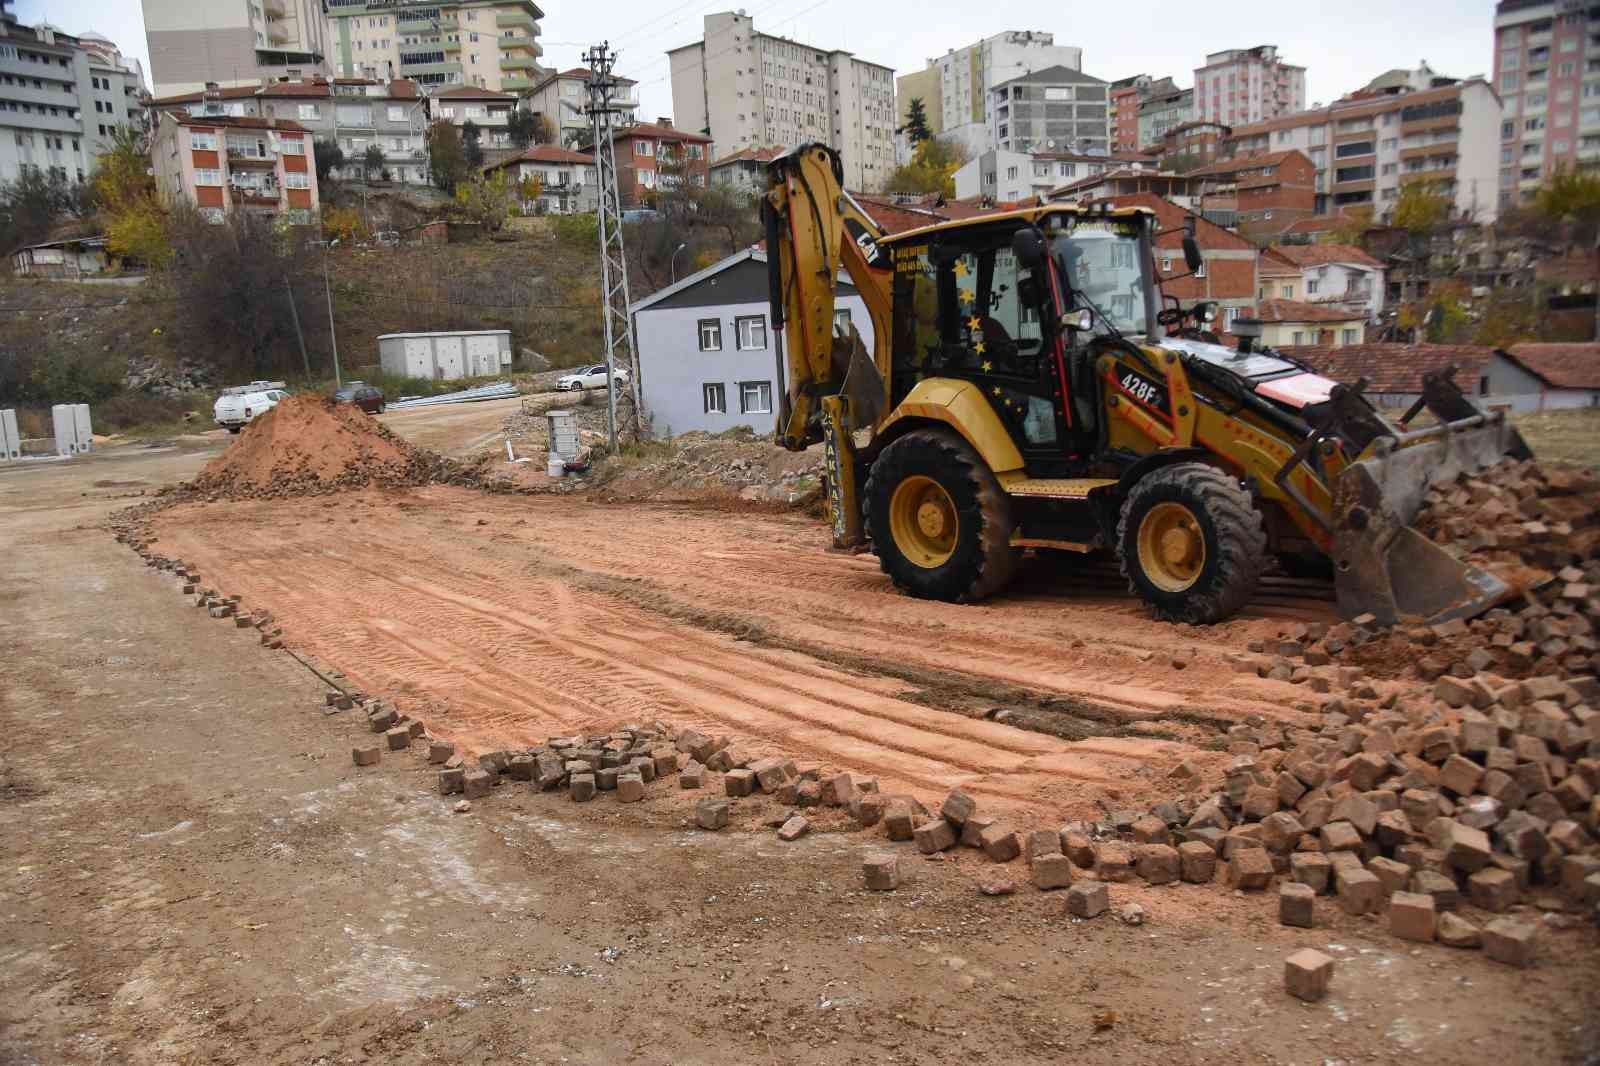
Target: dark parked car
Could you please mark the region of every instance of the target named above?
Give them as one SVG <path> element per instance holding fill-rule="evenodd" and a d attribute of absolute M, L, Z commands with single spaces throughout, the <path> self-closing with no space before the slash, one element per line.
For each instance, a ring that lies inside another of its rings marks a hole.
<path fill-rule="evenodd" d="M 353 403 L 368 413 L 381 413 L 385 407 L 385 396 L 381 389 L 359 381 L 351 381 L 337 389 L 332 396 L 337 403 Z"/>

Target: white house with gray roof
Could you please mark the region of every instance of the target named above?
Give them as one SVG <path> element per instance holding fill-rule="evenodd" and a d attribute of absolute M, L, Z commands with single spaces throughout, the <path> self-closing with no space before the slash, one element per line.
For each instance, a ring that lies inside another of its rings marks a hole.
<path fill-rule="evenodd" d="M 666 438 L 696 429 L 716 433 L 746 425 L 763 436 L 775 431 L 779 398 L 786 386 L 771 335 L 765 252 L 751 247 L 632 304 L 638 360 L 640 396 L 654 436 Z M 874 349 L 871 324 L 864 301 L 853 287 L 841 279 L 837 290 L 836 327 L 849 323 L 860 333 L 869 354 Z"/>

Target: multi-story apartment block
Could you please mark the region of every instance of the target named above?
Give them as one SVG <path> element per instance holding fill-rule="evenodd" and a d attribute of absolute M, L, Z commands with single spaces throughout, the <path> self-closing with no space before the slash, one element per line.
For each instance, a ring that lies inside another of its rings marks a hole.
<path fill-rule="evenodd" d="M 1305 68 L 1285 63 L 1278 57 L 1276 45 L 1264 45 L 1245 49 L 1234 49 L 1208 54 L 1205 65 L 1194 70 L 1195 86 L 1194 117 L 1234 125 L 1255 123 L 1295 113 L 1305 109 Z"/>
<path fill-rule="evenodd" d="M 1053 34 L 1037 31 L 1007 31 L 928 60 L 926 69 L 895 79 L 898 102 L 898 125 L 905 125 L 912 98 L 922 99 L 931 132 L 936 135 L 960 139 L 974 155 L 996 147 L 993 89 L 1002 83 L 1053 67 L 1082 70 L 1082 48 L 1054 44 Z"/>
<path fill-rule="evenodd" d="M 463 85 L 509 92 L 531 90 L 544 75 L 537 61 L 543 50 L 538 40 L 543 12 L 533 0 L 326 0 L 329 52 L 335 70 L 341 77 L 363 77 L 376 80 L 409 79 L 424 85 Z"/>
<path fill-rule="evenodd" d="M 1163 86 L 1154 86 L 1144 96 L 1138 106 L 1137 135 L 1139 149 L 1152 150 L 1159 146 L 1169 131 L 1194 120 L 1194 89 L 1179 90 L 1167 79 L 1162 79 L 1167 83 Z"/>
<path fill-rule="evenodd" d="M 1093 154 L 1108 152 L 1110 142 L 1106 81 L 1063 66 L 1047 68 L 1000 83 L 990 90 L 994 145 L 1000 149 L 1020 152 L 1057 151 Z"/>
<path fill-rule="evenodd" d="M 523 208 L 541 213 L 564 214 L 595 211 L 599 203 L 598 185 L 593 156 L 550 144 L 537 144 L 518 154 L 485 167 L 485 174 L 504 172 L 510 180 L 519 184 L 531 178 L 540 184 L 537 198 L 522 201 Z"/>
<path fill-rule="evenodd" d="M 1187 176 L 1201 179 L 1200 200 L 1202 212 L 1207 219 L 1237 231 L 1249 239 L 1264 243 L 1282 235 L 1296 222 L 1314 215 L 1316 169 L 1308 157 L 1300 151 L 1288 150 L 1255 157 L 1239 157 L 1187 172 Z"/>
<path fill-rule="evenodd" d="M 893 69 L 858 58 L 846 50 L 821 48 L 756 31 L 749 15 L 725 12 L 705 16 L 703 40 L 668 51 L 675 115 L 680 129 L 700 131 L 727 153 L 747 147 L 822 141 L 833 145 L 842 156 L 846 186 L 871 192 L 880 189 L 895 166 L 895 89 Z"/>
<path fill-rule="evenodd" d="M 768 164 L 785 150 L 780 145 L 745 149 L 713 161 L 709 167 L 709 181 L 712 186 L 753 195 L 765 191 Z"/>
<path fill-rule="evenodd" d="M 674 128 L 670 119 L 659 118 L 656 123 L 638 123 L 631 127 L 613 132 L 619 197 L 624 206 L 639 206 L 653 202 L 655 189 L 673 189 L 682 182 L 701 187 L 707 186 L 712 138 Z"/>
<path fill-rule="evenodd" d="M 122 59 L 114 45 L 95 34 L 79 39 L 44 26 L 26 27 L 7 14 L 0 17 L 0 181 L 13 181 L 28 167 L 70 181 L 83 181 L 92 173 L 97 156 L 106 149 L 116 126 L 143 124 L 145 90 L 136 65 Z"/>
<path fill-rule="evenodd" d="M 296 77 L 328 73 L 326 27 L 321 0 L 142 0 L 154 93 L 159 97 L 197 91 L 213 82 L 225 87 L 260 84 L 263 78 Z"/>
<path fill-rule="evenodd" d="M 1510 205 L 1532 198 L 1540 184 L 1558 168 L 1600 163 L 1600 7 L 1548 0 L 1502 0 L 1496 7 L 1494 78 L 1504 106 L 1499 143 L 1499 204 Z"/>
<path fill-rule="evenodd" d="M 429 183 L 425 135 L 430 118 L 427 103 L 417 84 L 405 80 L 383 83 L 359 79 L 314 78 L 235 88 L 209 87 L 201 91 L 152 101 L 152 108 L 163 113 L 180 113 L 196 118 L 251 118 L 292 121 L 307 129 L 315 140 L 337 142 L 348 160 L 342 173 L 357 174 L 369 147 L 376 144 L 382 151 L 391 180 L 423 186 Z"/>
<path fill-rule="evenodd" d="M 507 129 L 509 117 L 518 108 L 518 98 L 510 93 L 464 86 L 457 86 L 439 90 L 431 95 L 433 119 L 448 121 L 460 129 L 470 120 L 481 132 L 480 145 L 485 148 L 504 148 L 512 145 Z"/>
<path fill-rule="evenodd" d="M 1016 203 L 1038 197 L 1047 198 L 1054 189 L 1086 178 L 1097 177 L 1124 164 L 1149 165 L 1153 160 L 1136 154 L 1116 153 L 1110 155 L 1054 152 L 1023 153 L 1002 149 L 996 149 L 980 154 L 957 170 L 955 178 L 957 200 L 979 200 L 993 204 Z"/>
<path fill-rule="evenodd" d="M 1401 91 L 1380 95 L 1357 94 L 1326 107 L 1235 129 L 1219 146 L 1225 159 L 1295 149 L 1305 154 L 1316 168 L 1316 213 L 1325 214 L 1368 206 L 1382 215 L 1397 200 L 1402 186 L 1413 181 L 1433 182 L 1450 195 L 1457 215 L 1488 223 L 1497 215 L 1497 153 L 1500 149 L 1501 101 L 1482 78 L 1474 78 L 1426 91 Z"/>
<path fill-rule="evenodd" d="M 1110 112 L 1110 137 L 1113 151 L 1137 151 L 1139 147 L 1138 140 L 1138 105 L 1156 82 L 1150 75 L 1140 74 L 1117 80 L 1110 84 L 1108 92 Z"/>
<path fill-rule="evenodd" d="M 210 221 L 221 222 L 234 211 L 268 215 L 293 224 L 313 224 L 317 218 L 319 198 L 310 131 L 293 121 L 247 117 L 195 117 L 168 111 L 159 118 L 151 150 L 158 194 L 168 205 L 187 199 Z"/>
<path fill-rule="evenodd" d="M 545 119 L 553 142 L 564 146 L 585 143 L 591 139 L 591 120 L 583 110 L 589 102 L 588 85 L 590 70 L 584 66 L 563 71 L 547 73 L 524 98 L 526 107 Z M 613 107 L 620 109 L 621 114 L 613 116 L 613 125 L 631 125 L 637 121 L 638 94 L 635 80 L 612 74 L 614 85 L 610 98 Z"/>

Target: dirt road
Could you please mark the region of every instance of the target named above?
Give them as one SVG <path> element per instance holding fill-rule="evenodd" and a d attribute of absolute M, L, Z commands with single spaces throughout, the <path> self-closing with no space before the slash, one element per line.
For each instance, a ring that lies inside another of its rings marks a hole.
<path fill-rule="evenodd" d="M 522 397 L 511 399 L 388 410 L 379 418 L 393 430 L 418 445 L 454 457 L 470 454 L 503 439 L 502 426 L 506 416 L 521 409 Z"/>
<path fill-rule="evenodd" d="M 373 771 L 351 766 L 357 723 L 322 710 L 321 685 L 290 659 L 185 605 L 173 586 L 95 526 L 127 493 L 193 472 L 203 456 L 179 450 L 125 453 L 0 476 L 0 640 L 9 651 L 0 679 L 0 797 L 9 831 L 0 835 L 0 1063 L 1102 1062 L 1106 1063 L 1580 1061 L 1600 1044 L 1593 929 L 1546 930 L 1541 965 L 1524 973 L 1439 946 L 1412 947 L 1324 903 L 1313 931 L 1278 927 L 1267 901 L 1214 888 L 1114 885 L 1114 899 L 1147 907 L 1145 925 L 1067 921 L 1058 892 L 979 897 L 972 880 L 988 863 L 967 850 L 935 863 L 904 855 L 910 882 L 889 896 L 860 891 L 861 837 L 834 821 L 788 846 L 759 825 L 768 810 L 743 804 L 735 831 L 709 835 L 681 828 L 682 792 L 658 787 L 633 808 L 507 789 L 455 816 L 417 755 L 390 755 Z M 181 510 L 163 519 L 161 550 L 196 561 L 212 582 L 278 614 L 294 641 L 462 738 L 489 743 L 648 713 L 714 727 L 923 790 L 964 778 L 1019 812 L 1081 809 L 1154 791 L 1161 769 L 1241 713 L 1296 715 L 1285 692 L 1226 670 L 1214 634 L 1162 632 L 1120 598 L 1077 592 L 1067 571 L 1033 596 L 957 611 L 895 597 L 868 558 L 830 554 L 804 519 L 427 492 Z M 1281 958 L 1306 945 L 1339 958 L 1333 995 L 1308 1007 L 1280 992 Z M 1061 738 L 984 719 L 995 706 L 1059 721 Z M 1257 608 L 1239 633 L 1276 625 Z"/>

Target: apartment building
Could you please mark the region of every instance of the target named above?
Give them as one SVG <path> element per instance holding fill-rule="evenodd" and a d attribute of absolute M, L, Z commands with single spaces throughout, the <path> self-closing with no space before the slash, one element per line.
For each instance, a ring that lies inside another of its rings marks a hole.
<path fill-rule="evenodd" d="M 1498 88 L 1503 105 L 1499 144 L 1498 203 L 1506 207 L 1532 198 L 1541 183 L 1558 168 L 1600 163 L 1600 6 L 1529 0 L 1500 0 L 1495 12 L 1494 86 Z"/>
<path fill-rule="evenodd" d="M 162 113 L 150 148 L 158 195 L 167 205 L 188 200 L 209 220 L 220 223 L 236 211 L 264 215 L 293 224 L 310 225 L 318 220 L 319 198 L 310 131 L 294 121 L 242 116 L 192 117 L 179 111 Z"/>
<path fill-rule="evenodd" d="M 461 85 L 515 93 L 533 89 L 546 72 L 539 66 L 542 9 L 531 0 L 325 0 L 330 58 L 338 76 L 380 80 L 407 79 L 429 86 Z"/>
<path fill-rule="evenodd" d="M 702 187 L 707 186 L 711 138 L 674 128 L 669 118 L 659 118 L 656 123 L 638 123 L 631 127 L 612 132 L 617 169 L 619 199 L 625 208 L 653 204 L 656 189 L 673 189 L 680 181 Z"/>
<path fill-rule="evenodd" d="M 749 15 L 725 12 L 705 16 L 702 40 L 669 51 L 673 106 L 679 129 L 700 132 L 727 154 L 746 147 L 824 141 L 840 151 L 847 188 L 878 191 L 895 167 L 895 85 L 893 68 L 863 60 L 842 49 L 827 49 L 756 31 Z"/>
<path fill-rule="evenodd" d="M 1315 214 L 1315 190 L 1316 168 L 1305 154 L 1295 149 L 1254 157 L 1239 157 L 1186 172 L 1189 177 L 1201 179 L 1200 205 L 1205 218 L 1229 228 L 1254 241 L 1266 243 L 1284 234 L 1294 223 Z"/>
<path fill-rule="evenodd" d="M 1356 246 L 1333 244 L 1284 244 L 1268 247 L 1262 251 L 1259 273 L 1262 299 L 1278 299 L 1334 306 L 1365 322 L 1377 324 L 1384 308 L 1386 293 L 1384 263 Z"/>
<path fill-rule="evenodd" d="M 955 172 L 956 198 L 963 201 L 978 200 L 994 204 L 1017 203 L 1039 197 L 1047 199 L 1053 190 L 1080 180 L 1098 177 L 1125 164 L 1153 165 L 1153 159 L 1133 153 L 1095 154 L 1043 152 L 1027 153 L 996 149 L 979 154 Z"/>
<path fill-rule="evenodd" d="M 260 84 L 263 78 L 298 77 L 331 73 L 327 60 L 327 28 L 321 0 L 142 0 L 154 94 L 161 97 L 202 90 L 208 82 L 228 87 Z"/>
<path fill-rule="evenodd" d="M 1194 71 L 1194 117 L 1232 125 L 1257 123 L 1305 110 L 1305 68 L 1283 62 L 1273 44 L 1243 49 L 1232 49 L 1209 54 L 1204 65 Z"/>
<path fill-rule="evenodd" d="M 370 145 L 377 145 L 384 154 L 384 166 L 393 181 L 425 187 L 429 182 L 425 136 L 429 121 L 428 104 L 417 84 L 408 81 L 376 82 L 363 79 L 331 79 L 319 78 L 276 81 L 253 87 L 215 87 L 152 101 L 151 108 L 160 113 L 181 113 L 196 118 L 242 117 L 293 121 L 309 131 L 314 140 L 337 142 L 347 158 L 346 173 L 356 174 Z"/>
<path fill-rule="evenodd" d="M 564 71 L 547 73 L 524 98 L 526 107 L 544 118 L 554 142 L 566 146 L 587 142 L 592 138 L 590 117 L 581 110 L 589 104 L 588 83 L 590 72 L 587 67 L 577 67 Z M 613 116 L 613 124 L 625 126 L 636 123 L 639 103 L 636 81 L 613 73 L 612 105 L 623 113 Z"/>
<path fill-rule="evenodd" d="M 942 57 L 928 59 L 925 69 L 895 79 L 899 111 L 896 126 L 903 126 L 908 118 L 911 99 L 922 99 L 931 133 L 960 140 L 973 155 L 996 148 L 993 89 L 1002 83 L 1049 68 L 1062 67 L 1075 71 L 1082 68 L 1082 48 L 1055 44 L 1053 34 L 1039 31 L 1006 31 L 961 48 L 951 49 Z"/>
<path fill-rule="evenodd" d="M 145 89 L 137 64 L 122 58 L 116 47 L 100 35 L 73 36 L 57 32 L 48 25 L 26 26 L 8 14 L 0 17 L 0 181 L 13 181 L 28 167 L 70 181 L 85 181 L 118 125 L 143 124 Z"/>
<path fill-rule="evenodd" d="M 1179 89 L 1168 80 L 1165 86 L 1153 87 L 1138 104 L 1137 137 L 1139 150 L 1150 150 L 1161 144 L 1168 131 L 1194 121 L 1194 91 L 1190 89 Z"/>
<path fill-rule="evenodd" d="M 1141 74 L 1113 81 L 1108 88 L 1108 96 L 1110 112 L 1110 135 L 1112 151 L 1137 151 L 1139 147 L 1138 140 L 1138 105 L 1156 81 L 1149 75 Z"/>
<path fill-rule="evenodd" d="M 1057 151 L 1093 154 L 1109 152 L 1110 141 L 1107 81 L 1063 66 L 1054 66 L 1003 82 L 991 89 L 992 144 L 998 149 L 1018 152 Z"/>
<path fill-rule="evenodd" d="M 709 167 L 709 181 L 712 187 L 724 188 L 753 195 L 765 191 L 767 184 L 767 165 L 786 150 L 780 146 L 769 146 L 744 149 L 713 161 Z"/>
<path fill-rule="evenodd" d="M 508 120 L 518 106 L 518 98 L 513 94 L 465 86 L 454 86 L 438 90 L 431 94 L 431 104 L 434 119 L 447 121 L 460 129 L 470 120 L 480 131 L 480 145 L 485 148 L 504 148 L 512 145 L 508 131 Z"/>
<path fill-rule="evenodd" d="M 1394 204 L 1404 183 L 1430 181 L 1451 195 L 1457 215 L 1492 223 L 1499 204 L 1497 189 L 1501 123 L 1501 100 L 1483 78 L 1473 78 L 1439 88 L 1353 95 L 1326 107 L 1260 123 L 1236 127 L 1220 147 L 1225 158 L 1255 156 L 1292 149 L 1303 152 L 1317 168 L 1315 213 L 1338 213 L 1351 208 L 1370 207 L 1381 215 Z"/>
<path fill-rule="evenodd" d="M 504 172 L 509 180 L 519 185 L 529 179 L 536 179 L 540 187 L 539 195 L 531 201 L 522 201 L 523 210 L 546 214 L 566 214 L 598 210 L 599 190 L 593 155 L 576 152 L 553 144 L 535 144 L 515 155 L 483 168 L 486 175 Z"/>
<path fill-rule="evenodd" d="M 1112 167 L 1097 175 L 1090 175 L 1054 188 L 1047 198 L 1053 201 L 1087 205 L 1103 200 L 1118 200 L 1129 197 L 1144 197 L 1160 200 L 1188 212 L 1198 211 L 1203 179 L 1163 171 L 1140 164 Z"/>

